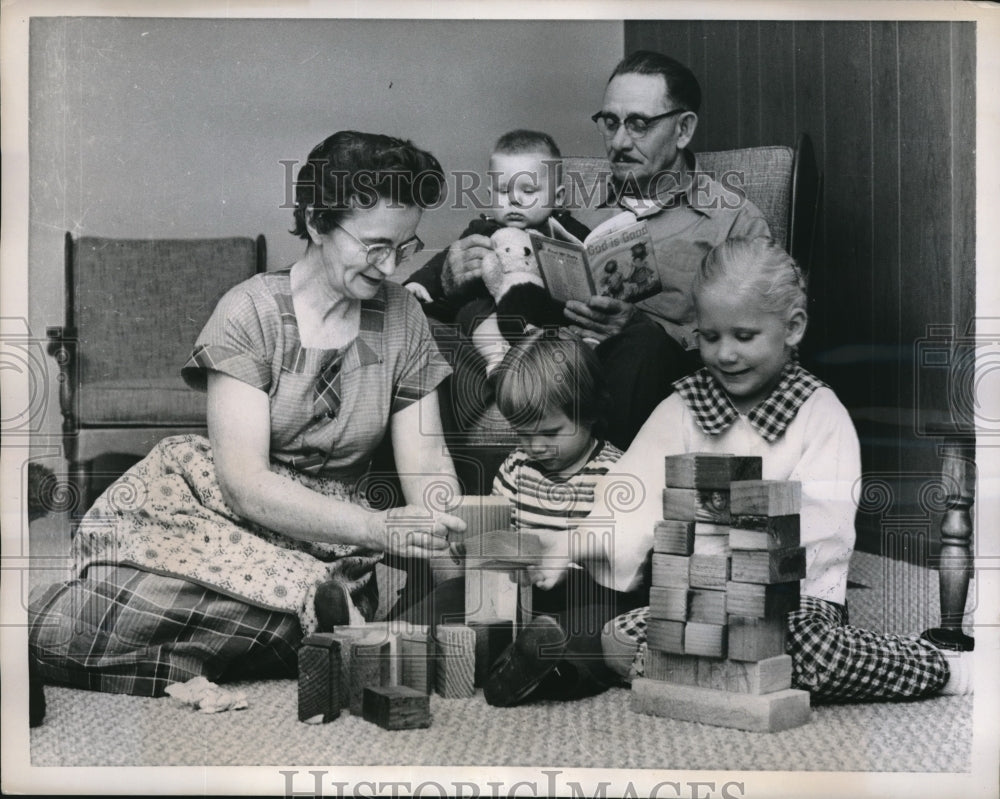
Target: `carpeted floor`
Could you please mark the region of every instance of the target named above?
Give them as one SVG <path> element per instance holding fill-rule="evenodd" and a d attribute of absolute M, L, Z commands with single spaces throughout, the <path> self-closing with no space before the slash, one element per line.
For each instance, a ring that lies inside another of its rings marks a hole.
<path fill-rule="evenodd" d="M 31 732 L 32 766 L 190 766 L 309 765 L 530 766 L 657 769 L 803 771 L 961 772 L 970 769 L 972 697 L 945 697 L 905 704 L 822 706 L 814 709 L 809 725 L 775 734 L 752 733 L 635 714 L 628 710 L 629 691 L 617 688 L 595 698 L 569 703 L 545 703 L 508 709 L 491 708 L 480 695 L 470 699 L 431 698 L 432 724 L 429 729 L 389 732 L 347 713 L 328 725 L 305 725 L 296 721 L 296 683 L 290 680 L 238 684 L 248 695 L 249 709 L 213 715 L 199 714 L 168 699 L 138 699 L 49 687 L 50 713 L 44 726 Z"/>
<path fill-rule="evenodd" d="M 573 703 L 542 703 L 511 709 L 489 708 L 480 694 L 467 700 L 431 697 L 432 727 L 424 730 L 389 732 L 346 713 L 329 725 L 311 726 L 296 722 L 296 681 L 282 680 L 233 685 L 247 693 L 249 709 L 212 715 L 199 714 L 170 699 L 143 699 L 47 687 L 48 714 L 44 725 L 30 732 L 32 766 L 232 766 L 303 765 L 548 766 L 606 768 L 777 771 L 965 772 L 971 768 L 973 697 L 941 697 L 917 702 L 814 706 L 808 726 L 773 734 L 752 733 L 635 714 L 629 710 L 629 692 L 623 688 Z M 848 600 L 854 624 L 894 632 L 917 632 L 937 622 L 937 573 L 864 553 L 854 554 Z"/>

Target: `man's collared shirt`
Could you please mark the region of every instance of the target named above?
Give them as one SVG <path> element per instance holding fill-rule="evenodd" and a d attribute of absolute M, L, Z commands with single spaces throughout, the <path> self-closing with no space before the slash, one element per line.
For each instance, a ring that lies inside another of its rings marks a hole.
<path fill-rule="evenodd" d="M 648 223 L 662 287 L 661 293 L 635 304 L 686 349 L 696 349 L 692 285 L 696 272 L 707 253 L 728 238 L 770 236 L 769 228 L 760 210 L 734 188 L 725 186 L 707 173 L 699 171 L 696 158 L 687 152 L 688 178 L 683 188 L 676 188 L 668 173 L 663 178 L 664 189 L 653 200 L 616 194 L 614 187 L 610 187 L 609 204 L 614 203 Z"/>

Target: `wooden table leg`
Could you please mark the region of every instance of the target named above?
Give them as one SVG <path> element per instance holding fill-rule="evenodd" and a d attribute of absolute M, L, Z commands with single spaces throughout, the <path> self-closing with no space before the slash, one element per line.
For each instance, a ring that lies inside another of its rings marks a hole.
<path fill-rule="evenodd" d="M 963 651 L 974 650 L 974 639 L 963 632 L 962 625 L 973 566 L 972 544 L 973 528 L 971 510 L 975 496 L 975 441 L 972 435 L 951 434 L 947 436 L 941 446 L 943 460 L 942 476 L 946 486 L 948 503 L 941 522 L 941 547 L 939 563 L 939 583 L 941 614 L 941 627 L 925 631 L 924 636 L 941 648 Z"/>

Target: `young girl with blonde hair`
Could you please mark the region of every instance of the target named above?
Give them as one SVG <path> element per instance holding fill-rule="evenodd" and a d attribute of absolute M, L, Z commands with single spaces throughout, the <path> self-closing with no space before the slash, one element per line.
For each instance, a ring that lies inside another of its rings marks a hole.
<path fill-rule="evenodd" d="M 845 603 L 849 562 L 855 539 L 853 494 L 861 480 L 860 447 L 852 421 L 833 391 L 799 364 L 795 353 L 807 326 L 806 279 L 795 261 L 768 238 L 730 239 L 710 252 L 695 279 L 694 292 L 702 370 L 675 383 L 676 392 L 659 405 L 609 477 L 628 475 L 645 486 L 645 500 L 628 509 L 615 509 L 606 499 L 597 501 L 592 517 L 613 519 L 614 551 L 605 553 L 607 585 L 626 591 L 642 581 L 642 565 L 651 546 L 654 523 L 661 515 L 657 485 L 662 485 L 664 456 L 696 452 L 762 457 L 764 479 L 801 482 L 801 539 L 807 555 L 799 609 L 788 614 L 787 650 L 793 659 L 793 685 L 822 700 L 915 698 L 936 693 L 971 693 L 971 653 L 945 653 L 918 636 L 887 635 L 850 627 Z M 625 677 L 643 674 L 648 606 L 618 616 L 604 629 L 604 650 L 608 664 Z"/>

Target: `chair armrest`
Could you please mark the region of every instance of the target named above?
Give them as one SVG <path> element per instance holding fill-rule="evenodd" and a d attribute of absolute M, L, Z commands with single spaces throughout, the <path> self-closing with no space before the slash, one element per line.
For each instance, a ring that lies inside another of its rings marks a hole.
<path fill-rule="evenodd" d="M 46 336 L 48 340 L 47 353 L 53 357 L 59 368 L 59 399 L 60 409 L 63 416 L 63 431 L 75 431 L 75 396 L 77 363 L 76 358 L 76 334 L 72 328 L 57 326 L 46 327 Z"/>

